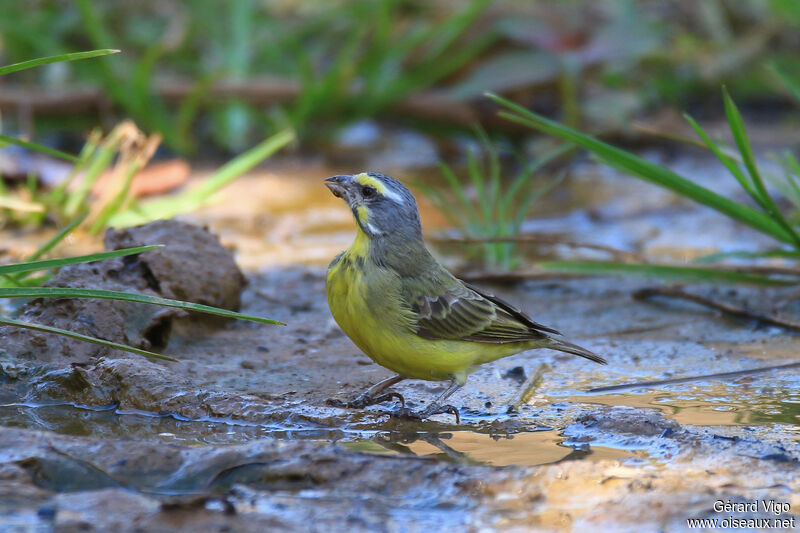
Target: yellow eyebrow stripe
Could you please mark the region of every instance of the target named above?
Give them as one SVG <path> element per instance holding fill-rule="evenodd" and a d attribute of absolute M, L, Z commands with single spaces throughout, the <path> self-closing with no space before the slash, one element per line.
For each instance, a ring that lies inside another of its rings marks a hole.
<path fill-rule="evenodd" d="M 371 186 L 376 189 L 376 191 L 385 196 L 386 190 L 386 186 L 381 182 L 377 179 L 371 176 L 366 173 L 360 173 L 353 179 L 362 185 L 367 186 Z"/>
<path fill-rule="evenodd" d="M 354 177 L 354 181 L 364 186 L 371 186 L 380 194 L 398 203 L 404 203 L 404 199 L 395 192 L 387 188 L 386 185 L 376 178 L 366 173 L 360 173 Z"/>

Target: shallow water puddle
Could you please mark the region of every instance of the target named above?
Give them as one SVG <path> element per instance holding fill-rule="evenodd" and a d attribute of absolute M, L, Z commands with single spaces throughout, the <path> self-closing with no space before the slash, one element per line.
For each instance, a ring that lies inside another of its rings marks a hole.
<path fill-rule="evenodd" d="M 800 424 L 800 391 L 796 390 L 767 389 L 760 393 L 743 396 L 739 387 L 719 384 L 715 385 L 697 386 L 680 391 L 666 391 L 662 390 L 601 395 L 586 395 L 579 398 L 585 402 L 611 406 L 624 405 L 624 406 L 659 409 L 667 417 L 681 424 L 694 425 L 752 425 L 776 423 L 793 424 Z"/>
<path fill-rule="evenodd" d="M 408 438 L 398 442 L 393 434 L 379 433 L 370 439 L 344 444 L 349 448 L 370 453 L 387 453 L 404 456 L 414 456 L 435 458 L 463 463 L 502 466 L 516 465 L 531 466 L 555 463 L 565 460 L 585 459 L 590 460 L 604 460 L 609 459 L 638 462 L 650 460 L 645 451 L 590 446 L 586 445 L 573 447 L 562 444 L 565 439 L 553 430 L 502 436 L 496 436 L 465 431 L 458 431 L 446 433 L 417 433 L 410 442 Z"/>
<path fill-rule="evenodd" d="M 154 439 L 161 442 L 197 446 L 238 444 L 264 438 L 326 442 L 336 441 L 351 449 L 371 453 L 426 457 L 464 464 L 536 466 L 570 460 L 616 460 L 626 464 L 658 465 L 653 442 L 628 443 L 576 438 L 562 429 L 534 425 L 537 417 L 583 409 L 588 405 L 619 406 L 654 409 L 682 425 L 702 426 L 796 424 L 800 418 L 800 392 L 793 390 L 752 387 L 751 394 L 744 394 L 740 385 L 716 382 L 701 383 L 672 388 L 611 394 L 576 394 L 539 396 L 519 414 L 505 415 L 498 410 L 492 415 L 462 410 L 464 422 L 461 426 L 450 426 L 447 421 L 422 424 L 374 418 L 374 413 L 365 413 L 327 428 L 298 420 L 296 424 L 263 424 L 223 418 L 192 420 L 173 415 L 121 410 L 113 406 L 103 409 L 90 409 L 68 405 L 35 405 L 7 404 L 0 407 L 0 425 L 48 430 L 70 435 Z"/>
<path fill-rule="evenodd" d="M 154 439 L 162 442 L 194 446 L 238 444 L 262 438 L 327 442 L 336 441 L 350 449 L 371 453 L 426 457 L 466 464 L 480 464 L 496 466 L 518 465 L 533 466 L 575 459 L 636 461 L 649 460 L 646 450 L 590 446 L 586 444 L 564 445 L 565 437 L 549 427 L 527 432 L 498 434 L 465 430 L 445 431 L 427 431 L 425 425 L 401 423 L 397 431 L 384 431 L 378 428 L 384 424 L 363 425 L 358 429 L 324 429 L 305 427 L 283 427 L 229 420 L 188 420 L 172 415 L 156 415 L 144 412 L 123 412 L 112 406 L 106 409 L 91 409 L 68 405 L 11 405 L 0 406 L 0 425 L 52 431 L 73 436 L 99 436 L 110 438 Z"/>
<path fill-rule="evenodd" d="M 649 387 L 645 386 L 614 391 L 588 392 L 576 395 L 567 391 L 548 393 L 553 400 L 589 403 L 610 406 L 623 406 L 658 409 L 667 417 L 683 425 L 707 426 L 784 424 L 800 426 L 800 373 L 791 369 L 779 369 L 761 373 L 745 374 L 729 378 L 710 378 L 682 383 L 665 384 Z M 765 367 L 776 363 L 780 366 L 784 350 L 780 347 L 762 347 L 762 359 L 749 359 L 723 371 L 744 371 L 749 368 Z M 687 376 L 699 375 L 703 371 L 687 372 Z M 628 383 L 649 381 L 627 379 Z M 795 363 L 791 358 L 784 363 Z"/>
<path fill-rule="evenodd" d="M 345 432 L 335 429 L 328 430 L 305 426 L 271 425 L 226 419 L 213 418 L 193 420 L 171 414 L 158 414 L 141 411 L 122 411 L 113 406 L 105 409 L 97 409 L 65 404 L 51 405 L 33 405 L 9 404 L 0 406 L 0 426 L 53 431 L 71 436 L 98 436 L 108 438 L 152 439 L 165 443 L 177 443 L 192 446 L 238 444 L 262 438 L 274 438 L 290 440 L 302 440 L 335 441 L 343 438 Z"/>

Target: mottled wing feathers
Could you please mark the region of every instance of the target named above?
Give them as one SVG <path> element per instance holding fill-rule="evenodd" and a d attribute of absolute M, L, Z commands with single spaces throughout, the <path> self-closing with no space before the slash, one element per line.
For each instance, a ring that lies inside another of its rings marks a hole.
<path fill-rule="evenodd" d="M 461 282 L 466 287 L 493 303 L 507 313 L 516 318 L 522 323 L 531 328 L 536 330 L 558 335 L 562 334 L 554 329 L 533 321 L 527 314 L 493 294 L 483 291 L 465 282 Z"/>
<path fill-rule="evenodd" d="M 411 298 L 410 306 L 416 317 L 416 333 L 423 338 L 459 340 L 493 343 L 507 343 L 546 338 L 545 332 L 558 334 L 558 332 L 534 322 L 526 315 L 502 300 L 490 294 L 481 292 L 473 287 L 456 281 L 441 295 L 416 295 Z"/>

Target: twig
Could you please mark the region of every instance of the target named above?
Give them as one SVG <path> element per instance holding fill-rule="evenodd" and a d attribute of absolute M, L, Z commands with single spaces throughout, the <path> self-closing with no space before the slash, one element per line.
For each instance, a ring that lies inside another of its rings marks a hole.
<path fill-rule="evenodd" d="M 516 236 L 494 237 L 440 237 L 431 239 L 431 241 L 439 243 L 458 243 L 469 244 L 490 243 L 494 242 L 501 243 L 524 243 L 558 245 L 562 245 L 573 248 L 581 248 L 592 249 L 606 252 L 620 259 L 641 262 L 645 260 L 637 253 L 619 249 L 604 245 L 567 240 L 557 236 L 544 234 L 521 234 Z"/>
<path fill-rule="evenodd" d="M 542 381 L 544 373 L 550 370 L 550 366 L 545 363 L 542 363 L 531 376 L 530 375 L 521 388 L 520 394 L 517 400 L 513 404 L 508 407 L 507 412 L 509 414 L 517 411 L 521 405 L 525 404 L 528 401 Z"/>
<path fill-rule="evenodd" d="M 707 379 L 731 378 L 767 372 L 775 370 L 800 368 L 800 362 L 737 371 L 727 372 L 696 376 L 650 381 L 632 383 L 601 387 L 590 389 L 585 392 L 589 393 L 606 392 L 624 390 L 634 388 L 650 387 L 671 384 L 677 384 Z"/>
<path fill-rule="evenodd" d="M 112 104 L 106 93 L 95 87 L 61 88 L 57 91 L 5 86 L 0 93 L 0 110 L 10 111 L 23 109 L 31 114 L 70 115 L 107 108 Z M 220 81 L 213 84 L 203 96 L 201 104 L 206 105 L 229 99 L 241 100 L 254 105 L 282 104 L 295 100 L 302 92 L 302 86 L 295 81 L 275 78 L 265 78 L 240 81 Z M 419 92 L 406 99 L 391 106 L 391 112 L 412 118 L 430 119 L 462 126 L 470 126 L 479 120 L 480 111 L 469 102 L 457 100 L 440 91 L 428 90 Z M 159 82 L 152 91 L 169 104 L 176 105 L 189 97 L 196 89 L 196 83 L 189 81 Z M 502 122 L 497 121 L 498 126 L 502 127 Z"/>
<path fill-rule="evenodd" d="M 712 309 L 718 310 L 730 316 L 752 320 L 762 323 L 776 326 L 793 331 L 800 331 L 800 322 L 797 322 L 772 316 L 757 313 L 738 306 L 727 303 L 720 302 L 695 294 L 688 292 L 676 287 L 651 287 L 638 290 L 632 295 L 636 299 L 642 300 L 654 297 L 661 297 L 681 299 L 687 300 Z"/>

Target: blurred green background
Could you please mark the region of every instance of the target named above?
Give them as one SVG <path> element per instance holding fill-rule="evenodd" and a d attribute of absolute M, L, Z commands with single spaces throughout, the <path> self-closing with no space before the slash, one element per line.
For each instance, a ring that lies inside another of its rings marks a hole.
<path fill-rule="evenodd" d="M 800 71 L 800 3 L 795 0 L 686 0 L 448 1 L 377 0 L 344 2 L 239 0 L 235 1 L 110 0 L 0 2 L 0 65 L 84 49 L 117 48 L 122 54 L 86 61 L 59 63 L 0 78 L 0 108 L 3 131 L 66 148 L 79 148 L 89 128 L 101 123 L 107 130 L 127 116 L 146 132 L 161 132 L 167 149 L 186 156 L 228 157 L 288 125 L 296 130 L 303 146 L 323 146 L 336 131 L 366 117 L 402 124 L 441 138 L 482 123 L 489 132 L 509 127 L 494 119 L 494 109 L 483 96 L 484 90 L 500 93 L 530 108 L 592 132 L 632 135 L 631 120 L 655 116 L 663 109 L 687 110 L 702 118 L 721 109 L 720 86 L 725 83 L 741 107 L 767 113 L 792 106 L 788 93 L 778 82 L 769 65 L 789 74 Z"/>

